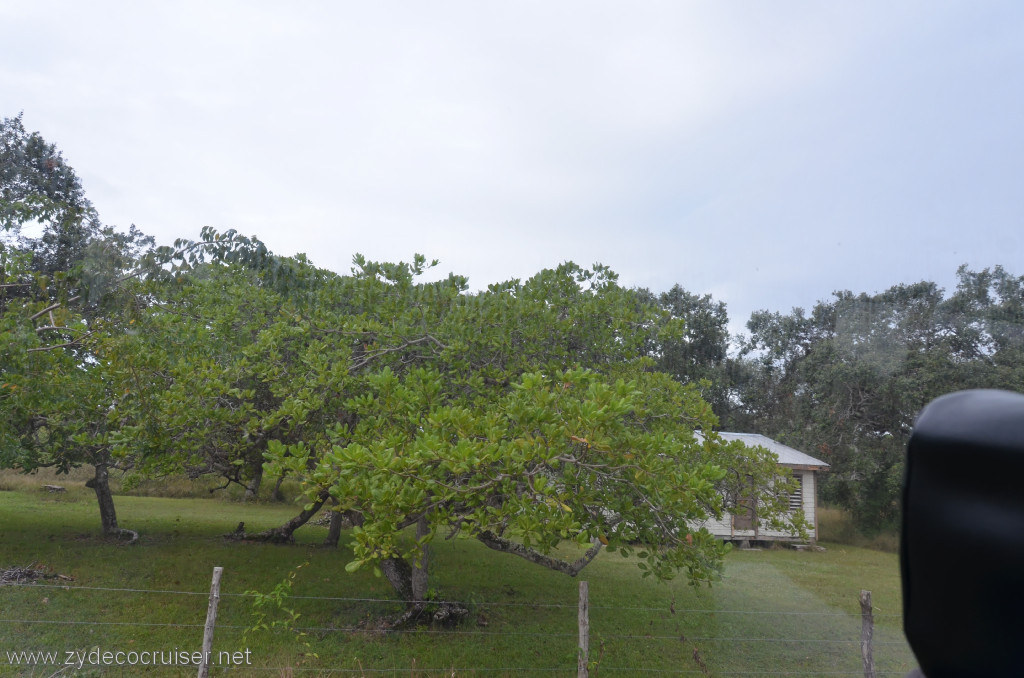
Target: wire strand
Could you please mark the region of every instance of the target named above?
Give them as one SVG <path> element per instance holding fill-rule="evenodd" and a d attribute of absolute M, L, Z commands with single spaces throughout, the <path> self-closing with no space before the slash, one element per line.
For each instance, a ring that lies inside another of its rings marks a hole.
<path fill-rule="evenodd" d="M 358 627 L 336 627 L 296 626 L 294 630 L 304 632 L 338 633 L 448 635 L 490 636 L 564 637 L 571 638 L 578 637 L 576 633 L 497 631 L 422 628 L 418 629 L 377 629 Z M 859 639 L 784 638 L 665 635 L 609 634 L 601 633 L 594 636 L 603 640 L 660 640 L 690 642 L 747 642 L 792 643 L 859 644 Z M 0 623 L 50 624 L 59 625 L 86 625 L 203 628 L 203 624 L 135 622 L 93 621 L 22 619 L 0 619 Z M 217 624 L 216 629 L 250 629 L 251 627 L 242 625 Z M 902 641 L 873 641 L 873 645 L 902 645 Z"/>
<path fill-rule="evenodd" d="M 757 610 L 708 609 L 700 608 L 675 608 L 673 613 L 667 606 L 651 607 L 638 606 L 634 607 L 589 605 L 591 610 L 636 611 L 668 611 L 674 614 L 702 613 L 707 614 L 738 614 L 761 615 L 859 617 L 860 613 Z M 209 591 L 186 591 L 174 590 L 55 585 L 30 582 L 6 584 L 1 586 L 29 588 L 43 588 L 67 590 L 163 594 L 175 595 L 209 596 Z M 524 607 L 537 608 L 578 609 L 576 604 L 512 602 L 484 602 L 445 600 L 430 600 L 434 604 L 456 604 L 484 607 Z M 328 596 L 287 595 L 289 600 L 320 600 L 324 601 L 392 604 L 405 604 L 399 599 L 359 598 Z M 254 593 L 236 593 L 220 592 L 221 597 L 243 597 L 254 598 L 262 594 Z M 873 618 L 884 618 L 901 617 L 901 614 L 888 614 L 874 613 Z"/>

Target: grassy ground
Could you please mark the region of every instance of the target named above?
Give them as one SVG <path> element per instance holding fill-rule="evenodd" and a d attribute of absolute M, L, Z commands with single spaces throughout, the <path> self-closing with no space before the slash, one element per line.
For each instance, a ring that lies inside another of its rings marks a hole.
<path fill-rule="evenodd" d="M 68 482 L 69 491 L 53 495 L 37 488 L 45 481 L 23 484 L 0 479 L 0 568 L 36 562 L 75 580 L 42 586 L 0 588 L 0 675 L 52 676 L 59 667 L 15 668 L 6 659 L 7 650 L 64 651 L 197 650 L 200 645 L 211 571 L 216 564 L 225 568 L 215 649 L 248 652 L 254 666 L 231 671 L 216 669 L 211 675 L 487 676 L 572 675 L 575 666 L 577 581 L 465 540 L 442 541 L 433 549 L 432 584 L 439 596 L 468 602 L 472 615 L 457 629 L 384 634 L 357 628 L 399 609 L 386 582 L 366 572 L 345 573 L 348 551 L 318 548 L 326 529 L 306 526 L 293 547 L 227 542 L 220 537 L 244 520 L 249 531 L 277 525 L 296 513 L 294 505 L 242 503 L 222 500 L 118 496 L 117 503 L 122 525 L 143 533 L 139 543 L 128 548 L 99 539 L 97 509 L 89 492 Z M 728 557 L 725 579 L 710 588 L 693 589 L 680 580 L 664 584 L 641 579 L 635 565 L 604 553 L 583 573 L 590 586 L 591 647 L 597 676 L 676 675 L 706 675 L 784 675 L 786 671 L 809 675 L 860 670 L 858 591 L 872 589 L 877 609 L 876 657 L 880 670 L 903 676 L 913 661 L 901 635 L 897 559 L 891 553 L 827 544 L 825 552 L 781 550 L 735 551 Z M 307 629 L 304 639 L 279 629 L 242 635 L 253 622 L 253 598 L 237 595 L 252 589 L 267 592 L 304 562 L 295 574 L 293 597 L 285 603 L 301 615 L 296 624 Z M 58 675 L 193 675 L 194 668 L 88 670 Z M 194 592 L 198 595 L 102 590 L 111 588 Z"/>

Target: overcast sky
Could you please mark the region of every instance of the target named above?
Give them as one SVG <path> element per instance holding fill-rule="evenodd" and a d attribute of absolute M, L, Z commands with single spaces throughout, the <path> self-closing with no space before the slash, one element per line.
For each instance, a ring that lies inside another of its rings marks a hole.
<path fill-rule="evenodd" d="M 871 292 L 927 278 L 951 288 L 959 264 L 1024 271 L 1024 2 L 557 2 L 64 2 L 0 0 L 0 118 L 24 112 L 24 124 L 61 148 L 106 223 L 138 226 L 164 245 L 208 225 L 258 235 L 278 254 L 306 253 L 319 266 L 347 273 L 356 251 L 376 260 L 408 260 L 418 252 L 441 261 L 440 271 L 468 275 L 472 287 L 531 274 L 566 260 L 610 265 L 626 284 L 665 290 L 675 284 L 726 301 L 736 331 L 754 310 L 808 307 L 837 289 Z"/>

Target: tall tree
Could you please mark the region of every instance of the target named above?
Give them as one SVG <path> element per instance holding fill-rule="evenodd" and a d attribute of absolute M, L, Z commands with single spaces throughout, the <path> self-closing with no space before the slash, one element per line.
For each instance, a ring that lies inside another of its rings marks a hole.
<path fill-rule="evenodd" d="M 833 466 L 822 482 L 822 497 L 851 509 L 867 530 L 897 523 L 903 453 L 915 416 L 930 399 L 959 389 L 987 387 L 1020 389 L 1022 371 L 1022 281 L 999 269 L 976 272 L 960 268 L 958 289 L 948 297 L 931 281 L 897 286 L 875 295 L 836 292 L 832 300 L 819 302 L 808 316 L 799 308 L 788 314 L 755 312 L 747 326 L 751 333 L 743 348 L 742 381 L 738 383 L 748 423 L 804 449 L 814 450 Z"/>
<path fill-rule="evenodd" d="M 689 292 L 677 284 L 667 291 L 656 295 L 644 289 L 636 291 L 642 302 L 656 305 L 664 314 L 659 324 L 659 331 L 652 334 L 648 351 L 655 357 L 657 368 L 683 383 L 701 383 L 701 393 L 721 419 L 727 416 L 731 409 L 728 369 L 729 333 L 726 306 L 724 302 L 714 300 L 709 294 L 697 295 Z"/>
<path fill-rule="evenodd" d="M 642 542 L 640 569 L 663 578 L 683 568 L 694 582 L 712 577 L 722 551 L 710 534 L 688 527 L 722 511 L 727 478 L 753 476 L 764 494 L 764 518 L 787 519 L 775 460 L 722 444 L 712 432 L 714 416 L 695 385 L 684 385 L 653 369 L 652 360 L 643 356 L 644 331 L 662 315 L 654 306 L 638 304 L 634 293 L 619 287 L 608 269 L 585 270 L 569 263 L 525 281 L 510 281 L 478 294 L 465 294 L 463 279 L 419 284 L 420 265 L 382 265 L 359 260 L 353 277 L 338 282 L 338 299 L 349 305 L 348 317 L 312 316 L 291 324 L 290 339 L 314 348 L 318 364 L 307 363 L 305 383 L 318 383 L 317 373 L 338 374 L 329 403 L 338 424 L 329 431 L 328 446 L 270 440 L 271 473 L 289 472 L 304 479 L 311 506 L 333 497 L 339 509 L 360 515 L 350 567 L 377 566 L 409 604 L 412 617 L 423 610 L 429 543 L 440 534 L 465 534 L 489 547 L 574 576 L 606 546 L 628 552 Z M 577 560 L 556 558 L 554 547 L 568 539 L 587 546 Z M 401 530 L 416 525 L 416 539 L 405 541 Z"/>
<path fill-rule="evenodd" d="M 109 435 L 118 428 L 119 406 L 133 385 L 123 383 L 124 366 L 144 354 L 125 349 L 131 340 L 128 328 L 142 302 L 129 284 L 137 275 L 143 254 L 153 243 L 133 226 L 126 233 L 102 226 L 73 169 L 65 162 L 60 152 L 37 133 L 26 132 L 20 115 L 0 123 L 0 225 L 7 236 L 0 248 L 0 320 L 4 328 L 0 363 L 4 392 L 0 407 L 5 416 L 0 436 L 0 466 L 15 466 L 27 472 L 44 465 L 63 471 L 82 465 L 92 465 L 96 471 L 89 484 L 97 494 L 104 534 L 121 536 L 124 532 L 118 525 L 109 485 L 109 472 L 112 462 Z M 32 238 L 22 234 L 23 225 L 41 225 L 42 235 Z M 111 356 L 120 356 L 116 367 Z"/>
<path fill-rule="evenodd" d="M 85 195 L 80 179 L 55 146 L 47 141 L 37 132 L 27 133 L 21 115 L 0 121 L 0 229 L 19 235 L 24 224 L 37 223 L 44 227 L 41 236 L 20 238 L 22 246 L 33 253 L 33 269 L 51 277 L 68 272 L 81 262 L 90 241 L 99 233 L 101 226 L 96 210 Z"/>
<path fill-rule="evenodd" d="M 139 396 L 143 383 L 140 366 L 152 356 L 139 343 L 140 338 L 130 328 L 141 307 L 138 298 L 125 285 L 110 285 L 110 277 L 120 276 L 133 259 L 134 239 L 123 235 L 91 241 L 86 256 L 94 268 L 82 294 L 68 299 L 65 293 L 49 294 L 46 277 L 28 268 L 30 257 L 12 250 L 5 253 L 3 269 L 7 281 L 33 281 L 29 289 L 3 301 L 0 364 L 4 393 L 0 406 L 4 420 L 0 435 L 0 466 L 29 471 L 49 466 L 63 473 L 86 464 L 94 467 L 94 477 L 86 484 L 96 492 L 104 534 L 112 536 L 135 535 L 119 527 L 109 484 L 109 472 L 114 465 L 111 436 L 120 428 L 124 401 Z"/>

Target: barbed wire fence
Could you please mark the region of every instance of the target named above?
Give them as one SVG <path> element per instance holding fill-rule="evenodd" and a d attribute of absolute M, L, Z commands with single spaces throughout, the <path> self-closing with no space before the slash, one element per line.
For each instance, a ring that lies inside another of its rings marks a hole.
<path fill-rule="evenodd" d="M 907 664 L 883 670 L 876 669 L 872 655 L 875 648 L 907 647 L 904 640 L 879 640 L 873 638 L 874 620 L 900 615 L 872 613 L 869 592 L 861 592 L 861 637 L 793 637 L 784 634 L 781 622 L 770 623 L 781 632 L 763 635 L 688 635 L 676 629 L 677 633 L 616 633 L 603 618 L 592 638 L 588 613 L 649 612 L 653 620 L 666 618 L 666 607 L 590 605 L 587 582 L 580 582 L 580 598 L 574 603 L 547 603 L 512 601 L 428 601 L 433 604 L 456 603 L 486 609 L 521 608 L 576 611 L 576 629 L 568 621 L 558 628 L 539 632 L 504 628 L 500 630 L 426 627 L 383 629 L 360 624 L 338 625 L 292 625 L 289 630 L 299 634 L 315 634 L 319 641 L 337 634 L 374 634 L 399 637 L 407 633 L 441 637 L 508 637 L 525 642 L 541 637 L 564 639 L 568 648 L 576 638 L 576 676 L 596 677 L 601 675 L 754 676 L 904 676 L 912 667 Z M 0 589 L 12 587 L 58 592 L 206 598 L 209 603 L 205 624 L 197 605 L 194 622 L 149 622 L 141 620 L 125 620 L 32 618 L 6 606 L 0 607 L 0 631 L 4 626 L 49 627 L 124 627 L 193 630 L 203 629 L 213 647 L 203 662 L 194 662 L 193 670 L 202 671 L 202 665 L 218 655 L 216 632 L 246 633 L 254 630 L 247 624 L 210 623 L 210 611 L 215 616 L 220 599 L 235 600 L 255 599 L 262 594 L 219 591 L 217 576 L 211 591 L 86 586 L 33 582 L 0 582 Z M 568 663 L 555 666 L 416 666 L 374 667 L 284 665 L 280 666 L 245 665 L 244 672 L 269 675 L 366 676 L 410 675 L 414 676 L 573 675 L 573 667 Z M 809 656 L 826 651 L 846 657 L 859 655 L 863 661 L 863 669 L 809 669 L 797 666 L 735 668 L 732 661 L 716 667 L 714 658 L 721 654 L 722 644 L 736 648 L 764 645 L 805 648 Z M 619 666 L 602 659 L 606 646 L 627 643 L 681 643 L 692 649 L 690 665 L 673 668 L 647 668 L 635 665 Z M 670 608 L 670 614 L 678 619 L 706 616 L 813 620 L 817 629 L 825 626 L 822 621 L 840 620 L 848 624 L 853 617 L 847 612 L 686 608 Z M 390 598 L 288 595 L 289 601 L 311 601 L 360 607 L 402 605 L 402 601 Z M 66 676 L 65 667 L 48 676 Z M 7 661 L 10 666 L 15 653 L 8 652 Z M 29 658 L 23 651 L 19 661 Z M 864 594 L 868 593 L 865 609 Z"/>

